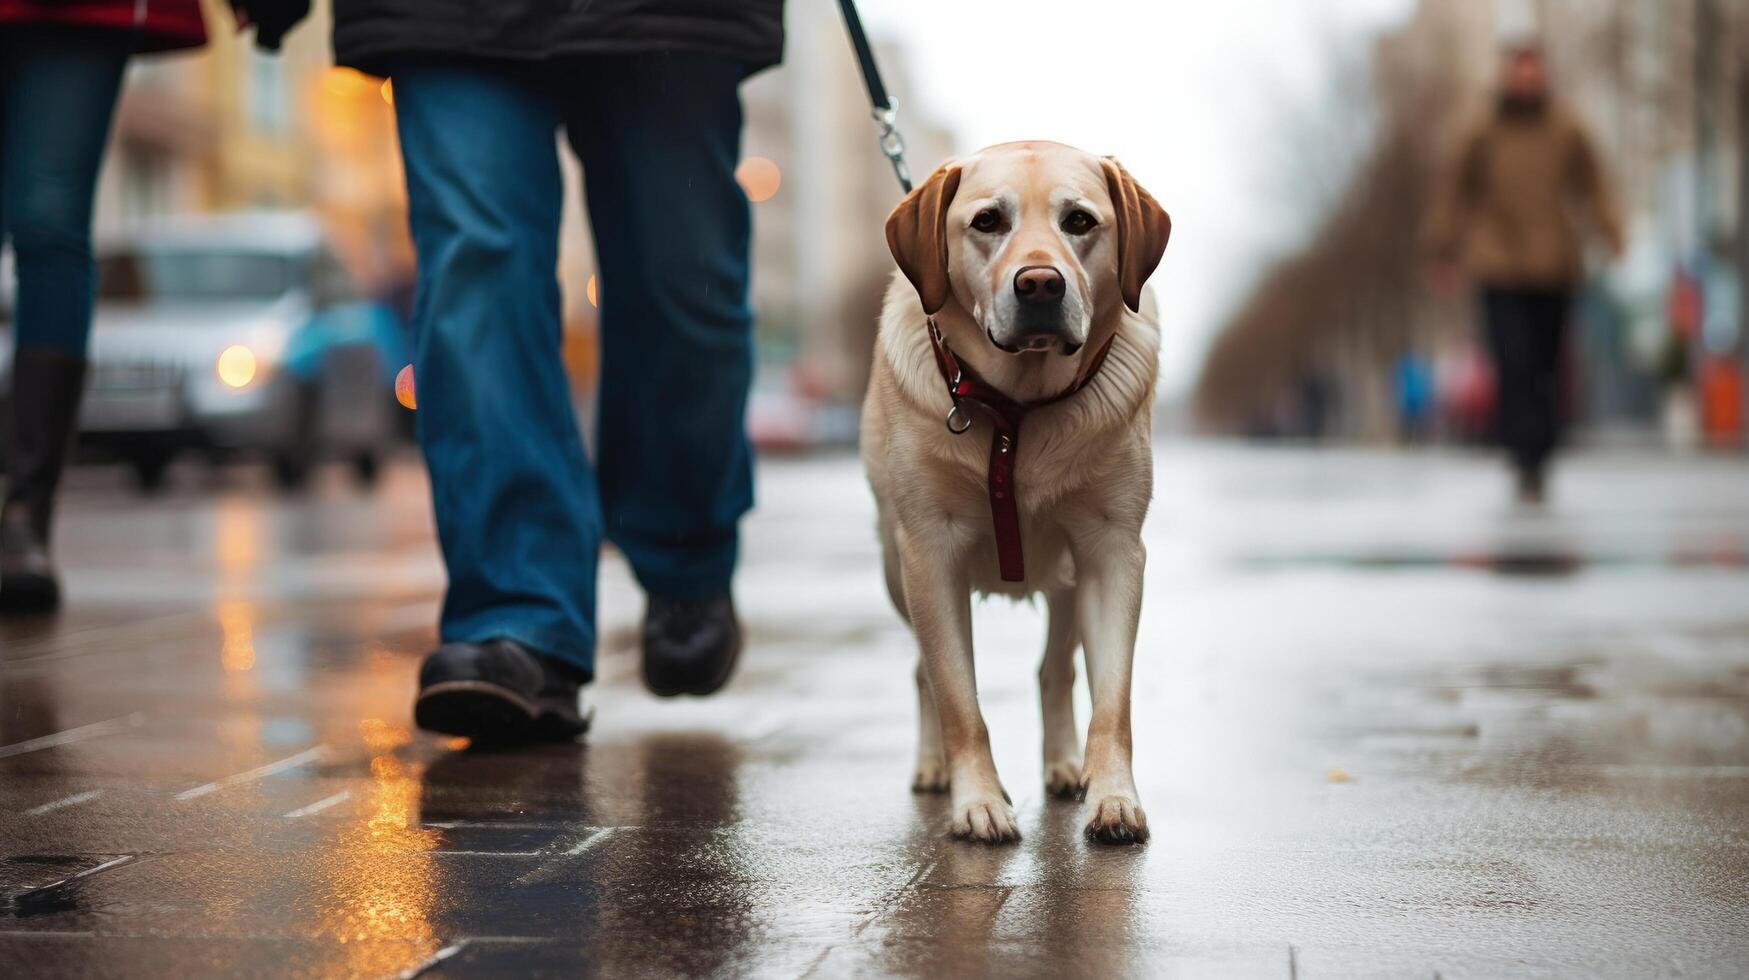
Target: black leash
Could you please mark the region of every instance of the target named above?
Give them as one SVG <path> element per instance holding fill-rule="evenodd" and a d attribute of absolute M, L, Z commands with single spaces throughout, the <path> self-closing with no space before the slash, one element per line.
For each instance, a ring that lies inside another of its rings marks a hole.
<path fill-rule="evenodd" d="M 891 164 L 898 182 L 907 194 L 912 190 L 911 176 L 904 157 L 905 147 L 904 140 L 896 127 L 897 105 L 886 90 L 859 15 L 853 0 L 839 0 L 852 46 L 855 51 L 868 92 L 873 117 L 880 129 L 879 147 Z"/>

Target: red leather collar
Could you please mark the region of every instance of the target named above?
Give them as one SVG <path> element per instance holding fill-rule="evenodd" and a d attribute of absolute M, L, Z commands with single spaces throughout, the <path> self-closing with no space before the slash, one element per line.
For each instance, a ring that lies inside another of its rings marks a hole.
<path fill-rule="evenodd" d="M 1025 571 L 1014 469 L 1022 424 L 1029 411 L 1067 399 L 1085 387 L 1101 368 L 1115 338 L 1115 332 L 1094 355 L 1085 371 L 1067 389 L 1050 397 L 1027 402 L 1016 401 L 989 384 L 956 358 L 933 317 L 928 318 L 928 330 L 937 365 L 953 404 L 946 420 L 947 429 L 957 435 L 968 431 L 973 421 L 964 406 L 968 405 L 982 412 L 992 422 L 993 434 L 987 472 L 987 487 L 1001 579 L 1007 582 L 1024 582 Z"/>

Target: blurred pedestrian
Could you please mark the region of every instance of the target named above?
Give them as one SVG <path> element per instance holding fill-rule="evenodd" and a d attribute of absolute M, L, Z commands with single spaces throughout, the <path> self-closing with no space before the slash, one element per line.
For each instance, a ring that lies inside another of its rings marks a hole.
<path fill-rule="evenodd" d="M 534 0 L 428 5 L 398 0 L 335 0 L 333 41 L 338 64 L 391 78 L 417 263 L 414 333 L 418 436 L 430 477 L 440 543 L 449 575 L 437 648 L 423 663 L 414 718 L 427 729 L 490 740 L 575 736 L 586 724 L 577 695 L 594 673 L 597 558 L 604 539 L 619 547 L 648 596 L 642 633 L 643 680 L 657 695 L 710 694 L 727 682 L 742 644 L 730 592 L 739 518 L 751 505 L 751 456 L 743 424 L 754 359 L 748 298 L 750 206 L 735 178 L 742 124 L 739 83 L 782 57 L 782 1 L 614 0 L 566 5 Z M 556 274 L 562 191 L 555 137 L 559 130 L 582 164 L 598 259 L 602 370 L 595 459 L 586 458 L 561 357 L 561 306 Z"/>
<path fill-rule="evenodd" d="M 125 68 L 132 55 L 202 46 L 206 36 L 199 0 L 0 0 L 0 237 L 13 245 L 17 283 L 6 437 L 6 493 L 0 508 L 0 613 L 41 613 L 59 607 L 62 590 L 49 552 L 55 494 L 70 450 L 85 379 L 96 279 L 91 226 L 96 182 Z M 256 37 L 263 47 L 276 48 L 284 26 L 271 13 Z"/>
<path fill-rule="evenodd" d="M 1615 201 L 1587 131 L 1568 108 L 1552 96 L 1543 51 L 1536 45 L 1517 45 L 1506 50 L 1501 84 L 1489 116 L 1466 134 L 1451 172 L 1438 192 L 1424 228 L 1436 288 L 1451 292 L 1465 274 L 1478 288 L 1495 370 L 1498 395 L 1497 428 L 1517 473 L 1520 500 L 1535 503 L 1544 498 L 1548 462 L 1561 430 L 1561 366 L 1572 296 L 1584 273 L 1583 246 L 1587 223 L 1601 235 L 1613 255 L 1622 252 L 1623 234 Z"/>
<path fill-rule="evenodd" d="M 1429 359 L 1415 352 L 1404 352 L 1394 362 L 1392 370 L 1392 386 L 1399 427 L 1399 436 L 1404 443 L 1412 445 L 1424 442 L 1432 435 L 1434 400 L 1434 385 L 1433 368 Z"/>

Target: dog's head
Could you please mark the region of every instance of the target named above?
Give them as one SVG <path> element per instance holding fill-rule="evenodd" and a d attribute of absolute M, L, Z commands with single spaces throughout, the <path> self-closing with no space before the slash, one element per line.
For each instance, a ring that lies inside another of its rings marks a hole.
<path fill-rule="evenodd" d="M 1056 351 L 1072 355 L 1088 342 L 1093 324 L 1111 317 L 1118 302 L 1138 311 L 1143 285 L 1160 261 L 1170 233 L 1170 217 L 1113 158 L 1099 158 L 1059 143 L 1029 142 L 998 145 L 938 169 L 898 205 L 886 223 L 886 237 L 897 264 L 915 288 L 926 313 L 934 315 L 952 300 L 960 303 L 996 347 L 1010 354 Z"/>

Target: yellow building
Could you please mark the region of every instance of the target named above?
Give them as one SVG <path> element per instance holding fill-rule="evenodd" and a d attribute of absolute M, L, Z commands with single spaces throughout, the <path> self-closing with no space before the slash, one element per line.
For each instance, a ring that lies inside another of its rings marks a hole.
<path fill-rule="evenodd" d="M 255 49 L 252 31 L 238 32 L 228 3 L 203 0 L 210 43 L 196 52 L 137 58 L 130 68 L 117 110 L 111 149 L 100 177 L 97 222 L 99 238 L 169 215 L 254 208 L 315 209 L 330 226 L 348 263 L 370 288 L 385 287 L 408 273 L 410 252 L 405 246 L 404 195 L 395 143 L 392 109 L 381 81 L 332 67 L 329 51 L 329 17 L 327 0 L 317 1 L 308 21 L 292 32 L 278 56 Z"/>

